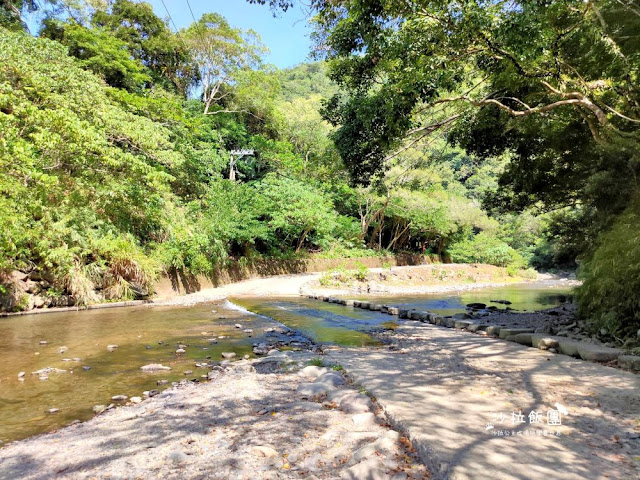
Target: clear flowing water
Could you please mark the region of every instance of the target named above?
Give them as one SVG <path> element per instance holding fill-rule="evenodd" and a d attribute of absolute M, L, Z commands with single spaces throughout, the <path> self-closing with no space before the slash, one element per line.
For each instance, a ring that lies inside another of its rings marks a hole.
<path fill-rule="evenodd" d="M 286 299 L 244 298 L 233 301 L 258 315 L 227 306 L 204 304 L 188 307 L 137 307 L 30 315 L 0 318 L 0 441 L 5 443 L 57 428 L 74 420 L 85 420 L 93 416 L 92 407 L 98 404 L 109 404 L 113 395 L 140 396 L 143 391 L 157 388 L 157 380 L 175 381 L 207 375 L 207 368 L 196 368 L 194 363 L 221 360 L 222 351 L 233 351 L 240 357 L 245 354 L 252 355 L 252 344 L 264 341 L 266 328 L 274 326 L 272 319 L 300 332 L 318 342 L 357 346 L 375 345 L 378 341 L 370 334 L 382 328 L 393 328 L 396 324 L 395 317 L 304 298 Z M 511 308 L 530 311 L 554 306 L 566 299 L 570 292 L 568 288 L 537 286 L 514 286 L 452 294 L 412 296 L 379 297 L 380 304 L 405 305 L 444 314 L 462 311 L 466 303 L 505 299 L 512 302 Z M 151 363 L 159 363 L 172 367 L 170 372 L 144 373 L 139 367 Z M 46 367 L 64 369 L 63 373 L 50 373 L 45 381 L 31 373 Z M 185 354 L 175 354 L 179 344 L 188 345 Z M 107 351 L 107 345 L 119 345 L 114 351 Z M 253 329 L 252 336 L 242 331 L 245 327 Z M 50 408 L 59 408 L 59 413 L 48 414 Z M 27 372 L 23 380 L 17 378 L 20 371 Z M 63 353 L 58 353 L 62 346 L 69 348 Z M 235 324 L 242 324 L 242 329 L 235 328 Z M 194 372 L 185 376 L 187 370 Z"/>

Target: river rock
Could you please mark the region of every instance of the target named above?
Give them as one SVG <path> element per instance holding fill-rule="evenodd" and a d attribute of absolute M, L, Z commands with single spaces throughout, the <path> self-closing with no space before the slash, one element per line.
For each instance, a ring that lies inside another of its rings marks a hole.
<path fill-rule="evenodd" d="M 243 328 L 241 324 L 235 324 L 235 328 L 240 329 L 242 329 Z"/>
<path fill-rule="evenodd" d="M 148 394 L 149 397 L 153 397 L 159 394 L 161 392 L 157 389 L 153 389 L 149 391 Z"/>
<path fill-rule="evenodd" d="M 472 317 L 467 313 L 457 313 L 453 315 L 453 319 L 458 320 L 464 320 L 469 319 Z"/>
<path fill-rule="evenodd" d="M 486 304 L 482 303 L 469 303 L 471 304 L 467 304 L 466 307 L 469 308 L 477 310 L 481 310 L 486 308 L 487 307 Z"/>
<path fill-rule="evenodd" d="M 578 346 L 578 352 L 581 358 L 585 360 L 600 362 L 606 362 L 616 360 L 622 352 L 617 349 L 601 346 L 580 342 Z"/>
<path fill-rule="evenodd" d="M 149 364 L 141 367 L 140 368 L 141 370 L 146 372 L 163 371 L 170 371 L 172 367 L 165 366 L 161 364 Z"/>
<path fill-rule="evenodd" d="M 343 376 L 337 372 L 333 371 L 328 372 L 324 373 L 317 377 L 314 383 L 321 383 L 330 385 L 334 387 L 340 386 L 345 384 L 345 380 Z"/>
<path fill-rule="evenodd" d="M 308 366 L 298 371 L 298 375 L 304 378 L 310 379 L 312 381 L 316 379 L 323 374 L 330 371 L 327 367 L 312 366 Z"/>
<path fill-rule="evenodd" d="M 54 414 L 60 411 L 59 410 L 58 408 L 52 408 L 47 411 L 50 414 Z"/>
<path fill-rule="evenodd" d="M 373 407 L 371 400 L 366 395 L 356 392 L 352 392 L 342 398 L 339 404 L 339 409 L 347 413 L 353 414 L 360 413 L 370 412 Z"/>
<path fill-rule="evenodd" d="M 119 348 L 119 346 L 117 345 L 108 345 L 107 348 L 108 351 L 112 352 Z"/>
<path fill-rule="evenodd" d="M 507 305 L 511 305 L 513 303 L 507 300 L 490 300 L 490 302 L 495 303 Z"/>
<path fill-rule="evenodd" d="M 620 364 L 623 368 L 626 368 L 635 371 L 640 371 L 640 356 L 632 355 L 621 355 L 617 358 Z"/>
<path fill-rule="evenodd" d="M 185 372 L 184 370 L 184 375 L 191 375 L 193 372 L 190 370 L 186 370 Z"/>
<path fill-rule="evenodd" d="M 501 328 L 497 334 L 501 339 L 505 339 L 510 336 L 514 336 L 518 334 L 525 333 L 534 333 L 534 329 L 524 328 Z"/>
<path fill-rule="evenodd" d="M 296 392 L 300 397 L 305 398 L 312 398 L 326 395 L 329 392 L 336 389 L 331 384 L 327 383 L 318 383 L 314 382 L 312 383 L 303 383 L 298 386 Z"/>
<path fill-rule="evenodd" d="M 25 377 L 26 373 L 23 371 L 18 373 L 18 378 L 22 378 Z"/>
<path fill-rule="evenodd" d="M 67 370 L 60 369 L 52 367 L 45 367 L 45 368 L 32 372 L 32 374 L 37 375 L 47 375 L 50 373 L 65 373 Z"/>
<path fill-rule="evenodd" d="M 161 379 L 156 382 L 157 385 L 166 385 L 170 382 L 169 381 L 165 379 Z"/>
<path fill-rule="evenodd" d="M 88 371 L 92 368 L 89 366 L 84 366 L 82 367 L 84 371 Z"/>
<path fill-rule="evenodd" d="M 250 447 L 250 451 L 253 455 L 261 457 L 278 457 L 279 455 L 277 451 L 273 448 L 269 446 L 264 446 L 261 445 L 257 446 Z"/>
<path fill-rule="evenodd" d="M 253 330 L 248 328 L 247 329 L 243 329 L 243 332 L 246 333 L 253 333 Z"/>
<path fill-rule="evenodd" d="M 540 334 L 534 334 L 531 338 L 531 345 L 536 348 L 538 348 L 542 350 L 557 349 L 559 348 L 559 343 L 560 339 Z"/>
<path fill-rule="evenodd" d="M 226 359 L 231 359 L 236 357 L 238 355 L 234 352 L 223 352 L 222 351 L 221 356 Z"/>
<path fill-rule="evenodd" d="M 345 470 L 340 475 L 340 480 L 360 480 L 364 479 L 369 480 L 391 480 L 392 478 L 386 472 L 386 468 L 380 459 L 374 455 L 359 462 Z"/>
<path fill-rule="evenodd" d="M 130 398 L 131 403 L 136 404 L 138 404 L 142 402 L 142 398 L 138 396 L 135 396 Z"/>
<path fill-rule="evenodd" d="M 68 347 L 64 346 L 62 346 L 58 348 L 58 352 L 59 354 L 63 354 L 68 351 Z"/>
<path fill-rule="evenodd" d="M 182 354 L 186 353 L 186 350 L 182 348 L 178 348 L 175 353 L 178 354 Z"/>
<path fill-rule="evenodd" d="M 559 344 L 558 349 L 562 354 L 574 357 L 580 357 L 578 350 L 579 342 L 569 339 L 559 338 Z"/>
<path fill-rule="evenodd" d="M 115 402 L 116 401 L 120 402 L 122 401 L 126 401 L 128 398 L 128 396 L 124 395 L 120 394 L 122 395 L 116 395 L 111 397 L 111 400 Z"/>
<path fill-rule="evenodd" d="M 44 340 L 43 340 L 39 342 L 40 345 L 44 345 L 43 346 L 48 344 L 48 342 Z"/>
<path fill-rule="evenodd" d="M 104 412 L 107 408 L 107 406 L 105 405 L 96 405 L 92 409 L 95 414 L 99 414 Z"/>

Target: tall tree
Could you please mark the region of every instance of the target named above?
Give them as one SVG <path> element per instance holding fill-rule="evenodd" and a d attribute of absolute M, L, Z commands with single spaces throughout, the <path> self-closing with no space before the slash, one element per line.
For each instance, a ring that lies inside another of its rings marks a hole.
<path fill-rule="evenodd" d="M 205 114 L 214 114 L 230 110 L 224 108 L 212 109 L 216 105 L 221 103 L 231 92 L 230 88 L 238 79 L 238 75 L 247 70 L 257 68 L 261 63 L 261 57 L 267 50 L 262 44 L 258 35 L 252 30 L 244 30 L 232 27 L 221 14 L 213 13 L 207 13 L 180 34 L 187 40 L 199 69 Z"/>

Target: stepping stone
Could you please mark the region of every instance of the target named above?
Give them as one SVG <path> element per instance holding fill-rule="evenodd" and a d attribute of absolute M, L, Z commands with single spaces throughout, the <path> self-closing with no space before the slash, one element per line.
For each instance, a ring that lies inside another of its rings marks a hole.
<path fill-rule="evenodd" d="M 454 326 L 457 329 L 467 329 L 472 323 L 471 321 L 461 320 L 457 320 L 459 321 L 455 321 Z"/>
<path fill-rule="evenodd" d="M 473 332 L 485 331 L 489 326 L 490 325 L 484 324 L 471 324 L 467 329 L 468 331 Z"/>
<path fill-rule="evenodd" d="M 579 342 L 573 340 L 567 339 L 560 337 L 559 340 L 559 345 L 558 349 L 560 353 L 570 356 L 578 358 L 580 357 L 578 350 Z"/>
<path fill-rule="evenodd" d="M 505 339 L 510 336 L 512 336 L 523 333 L 534 333 L 534 329 L 520 328 L 501 328 L 498 333 L 496 333 L 501 339 Z M 489 331 L 487 333 L 491 334 Z"/>
<path fill-rule="evenodd" d="M 556 337 L 540 334 L 535 334 L 531 336 L 531 345 L 536 348 L 543 350 L 547 350 L 551 348 L 558 350 L 561 337 Z"/>
<path fill-rule="evenodd" d="M 487 335 L 494 336 L 499 336 L 501 329 L 501 327 L 493 325 L 486 327 L 486 329 Z M 526 332 L 516 332 L 519 333 L 528 333 Z"/>
<path fill-rule="evenodd" d="M 398 315 L 399 313 L 399 309 L 396 307 L 388 307 L 387 309 L 387 313 L 391 315 Z"/>
<path fill-rule="evenodd" d="M 591 344 L 579 343 L 578 348 L 578 353 L 582 359 L 597 362 L 606 362 L 616 360 L 622 352 L 617 349 Z"/>
<path fill-rule="evenodd" d="M 626 368 L 635 371 L 640 371 L 640 356 L 630 355 L 621 355 L 617 358 L 620 364 L 623 368 Z"/>
<path fill-rule="evenodd" d="M 513 341 L 520 344 L 527 346 L 532 346 L 532 338 L 533 334 L 529 333 L 521 333 L 513 336 Z"/>

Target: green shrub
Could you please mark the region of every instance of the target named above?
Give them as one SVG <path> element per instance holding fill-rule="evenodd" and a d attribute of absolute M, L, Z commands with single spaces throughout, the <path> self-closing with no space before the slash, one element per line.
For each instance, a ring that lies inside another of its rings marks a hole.
<path fill-rule="evenodd" d="M 484 263 L 502 267 L 513 266 L 517 269 L 525 266 L 524 258 L 518 252 L 503 241 L 486 233 L 482 232 L 474 236 L 452 245 L 448 250 L 453 262 L 458 263 Z"/>
<path fill-rule="evenodd" d="M 580 314 L 589 319 L 594 331 L 604 327 L 613 335 L 620 337 L 634 337 L 640 326 L 640 254 L 640 200 L 637 199 L 617 220 L 611 229 L 599 238 L 598 246 L 592 256 L 582 264 L 579 270 L 579 276 L 584 282 L 577 290 L 577 298 Z"/>

